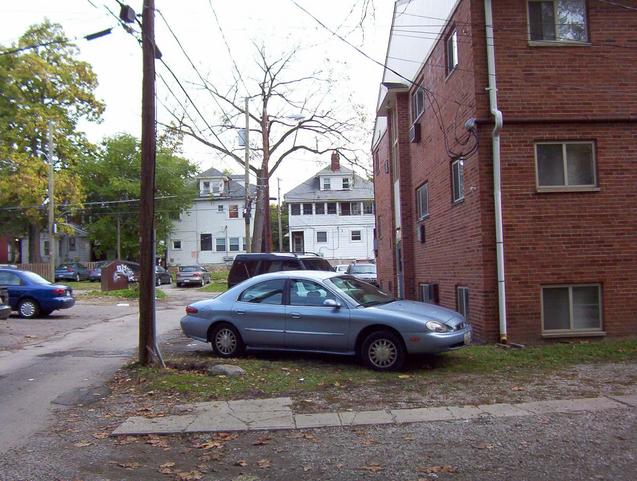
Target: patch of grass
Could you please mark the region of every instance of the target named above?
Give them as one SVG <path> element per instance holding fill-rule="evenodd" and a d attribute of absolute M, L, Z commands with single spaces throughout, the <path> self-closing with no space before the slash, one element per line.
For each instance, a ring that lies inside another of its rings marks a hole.
<path fill-rule="evenodd" d="M 74 290 L 94 290 L 100 288 L 100 282 L 81 281 L 79 282 L 64 280 L 54 282 L 57 284 L 62 284 L 72 288 Z"/>
<path fill-rule="evenodd" d="M 132 299 L 139 299 L 139 287 L 137 283 L 135 285 L 126 289 L 116 290 L 110 291 L 92 290 L 84 294 L 88 297 L 110 297 Z M 166 294 L 160 289 L 155 289 L 155 295 L 157 299 L 162 299 L 166 298 Z"/>
<path fill-rule="evenodd" d="M 211 274 L 211 283 L 203 288 L 199 288 L 200 291 L 207 292 L 225 292 L 227 289 L 227 279 L 229 271 L 225 270 L 219 271 L 213 271 Z"/>
<path fill-rule="evenodd" d="M 410 393 L 425 393 L 433 384 L 440 393 L 466 389 L 467 376 L 480 375 L 483 382 L 492 382 L 500 378 L 523 383 L 532 376 L 544 375 L 575 364 L 633 361 L 637 359 L 637 338 L 627 340 L 590 342 L 536 346 L 523 349 L 504 349 L 493 346 L 475 346 L 441 355 L 412 359 L 403 372 L 380 373 L 363 367 L 350 358 L 288 353 L 262 353 L 255 357 L 245 357 L 226 361 L 216 358 L 210 353 L 200 352 L 168 360 L 168 369 L 133 367 L 131 376 L 144 379 L 140 389 L 162 392 L 177 392 L 192 400 L 223 399 L 249 397 L 265 397 L 319 392 L 324 399 L 361 389 L 365 392 L 374 392 L 382 399 L 403 398 Z M 231 363 L 245 369 L 246 376 L 234 378 L 207 375 L 206 370 L 212 364 Z"/>

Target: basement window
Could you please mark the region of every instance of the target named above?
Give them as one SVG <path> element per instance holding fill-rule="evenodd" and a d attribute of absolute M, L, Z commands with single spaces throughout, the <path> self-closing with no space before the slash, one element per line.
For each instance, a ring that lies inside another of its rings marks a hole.
<path fill-rule="evenodd" d="M 542 327 L 543 333 L 557 334 L 564 333 L 589 333 L 602 332 L 601 286 L 597 284 L 590 285 L 574 285 L 548 286 L 542 287 L 541 309 L 542 313 Z"/>

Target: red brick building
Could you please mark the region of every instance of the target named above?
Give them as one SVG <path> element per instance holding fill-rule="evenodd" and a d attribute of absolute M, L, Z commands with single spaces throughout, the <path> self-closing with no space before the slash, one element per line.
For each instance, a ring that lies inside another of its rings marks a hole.
<path fill-rule="evenodd" d="M 476 338 L 483 341 L 537 342 L 543 338 L 634 335 L 637 331 L 637 83 L 637 13 L 627 3 L 596 0 L 470 0 L 450 1 L 398 0 L 387 55 L 388 66 L 380 92 L 373 150 L 377 224 L 377 262 L 381 287 L 403 297 L 434 302 L 464 312 L 474 326 Z M 500 216 L 494 198 L 500 184 Z M 501 247 L 501 272 L 498 276 L 498 243 Z M 407 37 L 420 46 L 405 48 Z M 501 218 L 501 244 L 495 231 Z"/>

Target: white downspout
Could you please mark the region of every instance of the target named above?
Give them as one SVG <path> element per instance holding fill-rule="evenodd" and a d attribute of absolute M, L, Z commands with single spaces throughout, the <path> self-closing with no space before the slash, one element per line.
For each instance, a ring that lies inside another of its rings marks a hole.
<path fill-rule="evenodd" d="M 499 319 L 500 342 L 507 343 L 507 325 L 505 279 L 504 254 L 501 190 L 500 133 L 503 123 L 502 111 L 498 110 L 495 62 L 494 37 L 492 9 L 492 0 L 484 0 L 485 14 L 486 45 L 488 70 L 488 85 L 490 105 L 490 110 L 494 118 L 494 127 L 492 134 L 494 199 L 496 243 Z"/>

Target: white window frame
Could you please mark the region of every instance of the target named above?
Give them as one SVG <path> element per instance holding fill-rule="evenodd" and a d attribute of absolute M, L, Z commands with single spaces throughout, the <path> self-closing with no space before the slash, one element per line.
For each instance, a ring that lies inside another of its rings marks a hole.
<path fill-rule="evenodd" d="M 200 245 L 200 251 L 204 252 L 212 252 L 213 250 L 213 245 L 212 238 L 213 240 L 212 234 L 208 233 L 200 233 L 199 239 Z M 202 236 L 210 236 L 210 249 L 203 249 Z"/>
<path fill-rule="evenodd" d="M 316 242 L 319 243 L 326 243 L 328 242 L 327 237 L 327 231 L 317 231 L 316 234 Z M 326 240 L 320 240 L 319 238 L 319 234 L 324 234 L 324 239 Z"/>
<path fill-rule="evenodd" d="M 527 16 L 527 38 L 530 45 L 548 45 L 589 45 L 589 23 L 587 1 L 585 0 L 581 0 L 584 8 L 584 22 L 586 38 L 583 40 L 578 40 L 568 39 L 560 37 L 559 25 L 558 0 L 526 0 Z M 555 33 L 555 39 L 531 39 L 531 20 L 530 3 L 546 2 L 548 1 L 552 1 L 553 5 L 555 25 L 554 23 Z"/>
<path fill-rule="evenodd" d="M 343 179 L 342 177 L 342 190 L 350 190 L 351 186 L 351 183 L 349 178 L 348 177 L 344 177 Z"/>
<path fill-rule="evenodd" d="M 428 181 L 419 186 L 416 190 L 417 211 L 418 215 L 418 220 L 422 220 L 429 217 L 428 204 Z M 424 203 L 422 197 L 422 192 L 425 192 Z"/>
<path fill-rule="evenodd" d="M 223 204 L 221 204 L 217 206 L 217 212 L 219 213 L 223 213 L 225 212 L 225 208 Z"/>
<path fill-rule="evenodd" d="M 412 124 L 417 122 L 423 114 L 425 110 L 425 91 L 423 87 L 419 86 L 413 93 L 411 97 L 411 114 Z"/>
<path fill-rule="evenodd" d="M 534 143 L 536 185 L 537 192 L 566 191 L 598 191 L 597 167 L 596 154 L 596 145 L 594 141 L 543 141 Z M 593 184 L 588 184 L 568 185 L 568 172 L 567 145 L 583 144 L 591 145 L 592 156 Z M 538 152 L 538 145 L 562 145 L 562 160 L 563 166 L 564 184 L 560 185 L 540 185 L 539 175 Z"/>
<path fill-rule="evenodd" d="M 464 158 L 459 158 L 454 161 L 451 166 L 452 184 L 452 199 L 453 203 L 457 203 L 464 200 Z M 456 189 L 458 191 L 458 195 L 456 198 Z"/>
<path fill-rule="evenodd" d="M 435 285 L 437 284 L 431 283 L 419 283 L 420 290 L 420 294 L 421 302 L 433 304 L 437 304 L 435 297 Z"/>
<path fill-rule="evenodd" d="M 456 303 L 457 311 L 463 315 L 466 321 L 470 320 L 469 319 L 470 311 L 470 302 L 469 304 L 470 296 L 470 291 L 468 287 L 464 286 L 456 286 Z"/>
<path fill-rule="evenodd" d="M 369 200 L 371 201 L 363 201 L 363 209 L 362 211 L 363 215 L 374 215 L 375 213 L 375 208 L 374 201 Z M 365 208 L 369 207 L 369 209 Z"/>
<path fill-rule="evenodd" d="M 324 179 L 323 177 L 323 190 L 331 190 L 331 180 L 329 177 L 325 177 Z"/>
<path fill-rule="evenodd" d="M 571 335 L 605 335 L 603 328 L 603 295 L 601 283 L 591 283 L 589 284 L 566 284 L 542 285 L 540 291 L 541 327 L 543 337 L 563 337 Z M 589 328 L 577 329 L 573 328 L 573 288 L 578 288 L 581 287 L 596 287 L 598 294 L 599 318 L 599 328 Z M 552 288 L 568 288 L 569 300 L 569 329 L 545 329 L 544 317 L 544 289 L 550 289 Z"/>
<path fill-rule="evenodd" d="M 239 252 L 241 248 L 241 238 L 239 237 L 229 237 L 228 244 L 228 250 L 231 252 Z M 236 244 L 233 244 L 233 240 L 236 240 Z M 236 249 L 233 249 L 233 246 L 236 246 Z"/>
<path fill-rule="evenodd" d="M 447 36 L 445 42 L 445 51 L 446 71 L 447 77 L 451 75 L 456 69 L 459 63 L 458 48 L 458 35 L 457 30 L 455 27 Z"/>
<path fill-rule="evenodd" d="M 225 237 L 216 237 L 215 239 L 214 248 L 214 252 L 224 252 L 227 250 L 227 246 L 226 239 Z M 218 240 L 222 240 L 223 242 L 222 248 L 220 250 L 221 245 L 219 244 Z"/>
<path fill-rule="evenodd" d="M 314 209 L 315 215 L 324 215 L 326 214 L 326 210 L 325 203 L 315 203 Z M 318 209 L 317 209 L 319 205 L 322 206 L 322 212 L 318 212 Z"/>
<path fill-rule="evenodd" d="M 350 237 L 352 242 L 362 242 L 362 230 L 352 230 L 351 233 L 351 237 Z M 358 234 L 357 235 L 358 239 L 356 239 L 354 238 L 356 234 L 357 232 Z"/>
<path fill-rule="evenodd" d="M 361 202 L 357 201 L 352 201 L 354 202 L 350 202 L 350 215 L 362 215 L 363 209 L 362 211 L 362 206 Z"/>
<path fill-rule="evenodd" d="M 314 211 L 314 207 L 313 203 L 310 203 L 306 202 L 301 204 L 302 212 L 303 215 L 313 215 Z M 305 208 L 308 204 L 310 207 L 310 212 L 306 212 L 306 210 Z"/>
<path fill-rule="evenodd" d="M 201 184 L 201 189 L 200 189 L 202 193 L 210 193 L 211 191 L 211 182 L 209 181 L 202 181 Z"/>
<path fill-rule="evenodd" d="M 182 250 L 182 241 L 180 240 L 172 240 L 172 250 Z M 179 247 L 176 247 L 175 243 L 179 243 Z"/>
<path fill-rule="evenodd" d="M 291 203 L 290 206 L 290 216 L 294 216 L 301 215 L 301 203 Z M 294 209 L 295 205 L 298 209 L 298 213 L 294 213 Z"/>

